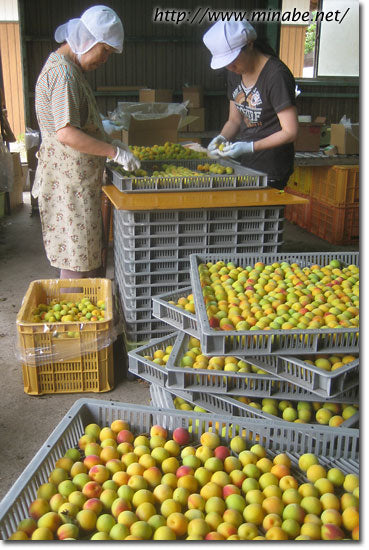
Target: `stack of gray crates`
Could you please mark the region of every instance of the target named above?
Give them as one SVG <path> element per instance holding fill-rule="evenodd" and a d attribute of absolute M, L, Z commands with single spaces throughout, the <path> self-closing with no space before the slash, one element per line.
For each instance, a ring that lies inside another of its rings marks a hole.
<path fill-rule="evenodd" d="M 359 328 L 317 329 L 312 330 L 224 331 L 211 331 L 207 318 L 198 271 L 199 264 L 221 260 L 239 265 L 254 265 L 257 261 L 269 264 L 276 262 L 296 262 L 302 267 L 315 264 L 325 265 L 333 259 L 337 259 L 346 264 L 359 265 L 359 255 L 355 252 L 339 252 L 335 253 L 282 254 L 252 254 L 216 256 L 210 254 L 192 255 L 190 259 L 191 286 L 153 297 L 153 315 L 177 331 L 129 352 L 129 371 L 151 383 L 151 402 L 155 407 L 175 408 L 176 397 L 187 402 L 187 406 L 200 408 L 208 413 L 264 419 L 283 425 L 290 424 L 281 418 L 249 405 L 247 400 L 260 401 L 264 398 L 289 401 L 297 407 L 297 402 L 352 404 L 359 404 Z M 359 411 L 337 427 L 321 426 L 313 417 L 306 426 L 306 430 L 326 430 L 329 441 L 335 441 L 338 456 L 359 456 Z M 198 346 L 191 338 L 199 339 L 202 354 L 208 356 L 231 356 L 241 359 L 256 368 L 249 372 L 237 372 L 183 367 L 182 358 L 191 347 Z M 324 354 L 334 355 L 339 353 L 353 355 L 355 359 L 335 370 L 327 372 L 306 361 L 311 355 Z M 180 297 L 188 297 L 191 293 L 194 297 L 196 313 L 192 313 L 176 306 Z M 157 350 L 166 351 L 166 364 L 159 364 L 151 359 Z M 247 397 L 246 402 L 238 397 Z"/>
<path fill-rule="evenodd" d="M 153 338 L 163 336 L 172 330 L 166 324 L 152 316 L 152 305 L 151 298 L 166 292 L 179 290 L 190 284 L 190 254 L 216 253 L 220 255 L 228 254 L 277 252 L 282 243 L 284 216 L 284 206 L 264 207 L 242 207 L 184 210 L 154 210 L 138 211 L 114 210 L 114 248 L 115 280 L 119 291 L 120 303 L 124 318 L 125 337 L 130 349 Z"/>

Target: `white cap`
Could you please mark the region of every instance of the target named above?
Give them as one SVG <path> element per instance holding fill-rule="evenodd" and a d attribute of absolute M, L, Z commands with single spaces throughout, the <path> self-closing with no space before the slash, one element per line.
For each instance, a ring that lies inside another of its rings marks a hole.
<path fill-rule="evenodd" d="M 203 36 L 203 41 L 212 54 L 211 69 L 218 69 L 226 66 L 232 62 L 239 54 L 242 48 L 250 42 L 255 40 L 257 36 L 255 29 L 246 21 L 239 21 L 232 20 L 228 21 L 217 21 Z"/>
<path fill-rule="evenodd" d="M 90 50 L 96 43 L 104 43 L 114 48 L 117 53 L 122 53 L 123 47 L 124 32 L 122 22 L 114 11 L 110 8 L 102 5 L 98 5 L 87 9 L 82 15 L 80 19 L 72 19 L 57 28 L 55 32 L 55 38 L 56 42 L 61 43 L 66 40 L 75 54 L 83 54 Z"/>

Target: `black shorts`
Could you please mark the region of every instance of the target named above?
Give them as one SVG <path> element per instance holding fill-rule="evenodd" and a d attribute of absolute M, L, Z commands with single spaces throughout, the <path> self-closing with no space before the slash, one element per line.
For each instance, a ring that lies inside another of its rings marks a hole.
<path fill-rule="evenodd" d="M 278 179 L 273 179 L 268 177 L 267 186 L 270 187 L 280 190 L 283 190 L 286 186 L 288 182 L 290 176 L 288 176 L 283 179 L 277 180 Z"/>

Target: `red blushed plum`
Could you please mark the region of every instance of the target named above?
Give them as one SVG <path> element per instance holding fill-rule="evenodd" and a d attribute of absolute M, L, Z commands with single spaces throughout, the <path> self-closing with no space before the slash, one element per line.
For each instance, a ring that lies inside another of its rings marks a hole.
<path fill-rule="evenodd" d="M 77 525 L 73 524 L 64 524 L 59 527 L 56 534 L 59 540 L 63 540 L 73 538 L 73 539 L 77 539 L 79 534 L 79 530 Z"/>
<path fill-rule="evenodd" d="M 175 473 L 177 478 L 179 478 L 188 475 L 194 475 L 194 469 L 188 466 L 180 466 L 176 471 Z"/>
<path fill-rule="evenodd" d="M 98 482 L 94 481 L 90 481 L 83 486 L 82 492 L 88 499 L 97 498 L 99 498 L 103 490 L 101 486 Z"/>
<path fill-rule="evenodd" d="M 157 436 L 159 436 L 165 439 L 167 438 L 167 430 L 161 426 L 157 425 L 155 425 L 151 427 L 150 432 L 150 437 Z"/>
<path fill-rule="evenodd" d="M 227 498 L 229 495 L 234 494 L 241 494 L 240 488 L 235 485 L 231 484 L 229 484 L 223 487 L 223 498 Z"/>
<path fill-rule="evenodd" d="M 89 455 L 84 458 L 83 463 L 88 469 L 89 470 L 94 466 L 100 464 L 102 464 L 102 461 L 99 456 L 95 455 Z"/>
<path fill-rule="evenodd" d="M 219 329 L 220 323 L 219 319 L 217 317 L 213 316 L 209 318 L 209 324 L 212 329 Z"/>
<path fill-rule="evenodd" d="M 243 471 L 239 470 L 234 470 L 229 473 L 232 483 L 233 484 L 240 488 L 242 487 L 242 484 L 244 480 L 245 480 L 247 476 L 245 475 Z"/>
<path fill-rule="evenodd" d="M 17 527 L 17 531 L 23 531 L 30 538 L 33 532 L 37 527 L 36 521 L 34 519 L 30 518 L 26 518 L 19 523 Z"/>
<path fill-rule="evenodd" d="M 226 540 L 226 538 L 221 534 L 216 531 L 212 531 L 205 536 L 205 540 Z"/>
<path fill-rule="evenodd" d="M 215 457 L 223 461 L 229 456 L 230 456 L 230 451 L 228 447 L 224 446 L 219 446 L 214 449 L 214 453 Z"/>
<path fill-rule="evenodd" d="M 340 540 L 344 539 L 345 535 L 342 529 L 338 526 L 334 524 L 328 524 L 328 523 L 321 526 L 321 536 L 322 540 Z"/>
<path fill-rule="evenodd" d="M 183 428 L 176 428 L 173 433 L 173 440 L 181 446 L 186 445 L 190 442 L 190 435 L 187 429 Z"/>
<path fill-rule="evenodd" d="M 135 438 L 131 431 L 123 429 L 117 435 L 116 440 L 118 444 L 125 443 L 130 443 L 132 444 Z"/>
<path fill-rule="evenodd" d="M 91 480 L 91 479 L 87 473 L 79 473 L 74 476 L 72 480 L 75 486 L 80 490 L 82 490 L 83 486 Z"/>
<path fill-rule="evenodd" d="M 154 488 L 161 483 L 162 476 L 162 472 L 161 471 L 158 467 L 154 466 L 152 466 L 144 471 L 143 473 L 143 477 L 145 481 L 146 481 L 150 488 Z"/>
<path fill-rule="evenodd" d="M 237 527 L 232 524 L 225 522 L 223 522 L 217 526 L 217 532 L 224 536 L 226 538 L 227 538 L 232 535 L 236 535 L 238 531 Z"/>
<path fill-rule="evenodd" d="M 100 500 L 99 498 L 90 498 L 83 504 L 83 509 L 91 510 L 95 512 L 97 516 L 100 515 L 103 509 L 103 504 Z"/>
<path fill-rule="evenodd" d="M 90 469 L 88 474 L 92 480 L 96 482 L 101 484 L 103 483 L 110 478 L 110 472 L 104 465 L 98 464 Z"/>
<path fill-rule="evenodd" d="M 38 521 L 39 518 L 45 514 L 50 511 L 50 507 L 48 501 L 44 499 L 38 498 L 40 499 L 35 499 L 30 505 L 29 509 L 29 513 L 30 517 L 36 521 Z"/>
<path fill-rule="evenodd" d="M 124 511 L 127 510 L 131 510 L 132 508 L 131 504 L 124 499 L 119 497 L 119 498 L 115 499 L 113 503 L 112 502 L 111 511 L 112 515 L 116 518 L 118 518 L 119 514 Z"/>

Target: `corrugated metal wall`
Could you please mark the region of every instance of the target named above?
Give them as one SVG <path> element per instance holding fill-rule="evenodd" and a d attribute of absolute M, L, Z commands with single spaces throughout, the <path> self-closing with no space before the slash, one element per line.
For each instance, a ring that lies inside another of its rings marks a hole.
<path fill-rule="evenodd" d="M 160 3 L 155 0 L 104 0 L 103 3 L 112 7 L 122 18 L 125 30 L 125 42 L 123 55 L 112 55 L 106 65 L 87 75 L 95 91 L 102 86 L 142 85 L 151 87 L 170 88 L 179 94 L 174 96 L 174 101 L 181 101 L 181 89 L 184 84 L 202 84 L 205 90 L 206 130 L 220 130 L 228 116 L 228 101 L 226 97 L 226 70 L 213 71 L 209 66 L 210 54 L 202 42 L 202 36 L 209 24 L 195 25 L 152 22 L 152 16 L 157 5 L 161 5 L 162 9 L 183 9 L 195 11 L 199 4 L 198 0 L 176 0 Z M 36 80 L 44 62 L 49 54 L 56 46 L 53 37 L 56 27 L 71 18 L 77 17 L 95 2 L 84 0 L 19 0 L 23 45 L 26 104 L 26 119 L 31 127 L 37 127 L 34 110 L 34 91 Z M 342 116 L 341 112 L 345 109 L 347 115 L 357 120 L 358 98 L 331 97 L 325 101 L 324 97 L 313 98 L 307 97 L 298 99 L 299 112 L 303 115 L 308 107 L 312 113 L 325 111 L 329 122 L 337 122 Z M 137 101 L 137 95 L 125 93 L 120 95 L 106 92 L 96 92 L 100 111 L 104 114 L 114 109 L 119 101 Z M 210 5 L 212 10 L 223 9 L 248 11 L 254 7 L 252 0 L 240 1 L 211 0 Z M 260 37 L 270 31 L 271 24 L 260 24 L 257 29 Z M 272 5 L 270 0 L 265 0 L 257 3 L 257 9 L 262 9 Z M 345 92 L 345 88 L 340 88 L 341 93 Z M 303 91 L 311 89 L 303 87 Z"/>
<path fill-rule="evenodd" d="M 299 114 L 304 115 L 311 115 L 313 120 L 318 116 L 323 116 L 327 117 L 327 123 L 338 123 L 344 114 L 354 122 L 359 122 L 359 90 L 358 86 L 338 86 L 333 84 L 329 86 L 308 85 L 308 81 L 302 81 L 298 85 L 302 93 L 297 99 L 297 106 Z"/>
<path fill-rule="evenodd" d="M 167 4 L 149 0 L 128 1 L 124 0 L 104 0 L 103 3 L 113 8 L 122 18 L 125 31 L 125 42 L 123 55 L 112 55 L 107 64 L 88 76 L 94 90 L 101 86 L 143 85 L 151 87 L 170 88 L 179 93 L 185 83 L 202 84 L 207 92 L 225 91 L 226 87 L 225 71 L 213 71 L 209 66 L 210 54 L 202 42 L 202 36 L 209 24 L 195 25 L 152 22 L 154 10 L 159 4 L 165 9 L 183 9 L 195 11 L 199 4 L 198 0 L 173 0 Z M 65 0 L 61 2 L 46 0 L 20 0 L 20 14 L 25 45 L 24 49 L 26 80 L 26 93 L 28 97 L 27 118 L 32 126 L 36 125 L 34 109 L 34 88 L 40 70 L 49 53 L 56 47 L 53 37 L 56 27 L 71 18 L 78 16 L 94 2 L 83 0 Z M 224 93 L 217 95 L 204 97 L 207 116 L 206 125 L 208 129 L 220 129 L 228 115 L 228 102 Z M 105 113 L 114 109 L 118 101 L 137 101 L 137 95 L 114 96 L 100 91 L 97 98 L 101 112 Z M 247 11 L 253 7 L 251 1 L 235 1 L 212 0 L 211 8 L 215 10 L 220 9 Z M 266 33 L 266 25 L 259 25 L 258 31 L 261 36 Z M 259 2 L 258 9 L 262 9 L 268 4 L 267 0 Z M 174 95 L 174 101 L 181 101 L 181 95 Z"/>

